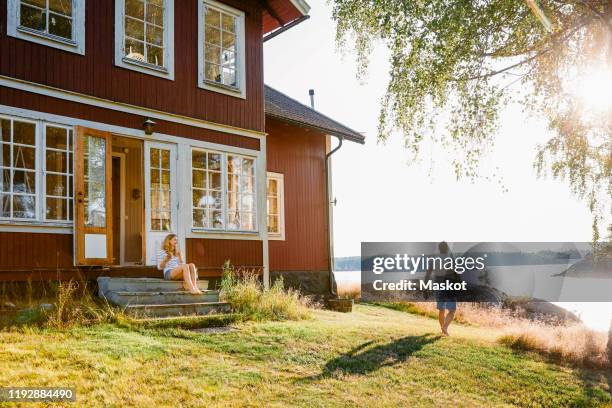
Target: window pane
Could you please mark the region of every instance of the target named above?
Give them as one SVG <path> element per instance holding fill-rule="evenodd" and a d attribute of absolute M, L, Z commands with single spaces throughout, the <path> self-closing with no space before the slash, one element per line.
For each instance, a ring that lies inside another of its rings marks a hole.
<path fill-rule="evenodd" d="M 9 167 L 11 166 L 11 146 L 10 144 L 6 144 L 0 143 L 0 166 Z"/>
<path fill-rule="evenodd" d="M 166 169 L 170 169 L 170 151 L 168 150 L 162 149 L 161 152 L 161 168 Z"/>
<path fill-rule="evenodd" d="M 241 195 L 239 200 L 240 210 L 241 211 L 253 212 L 255 209 L 254 197 L 251 195 Z"/>
<path fill-rule="evenodd" d="M 205 19 L 205 23 L 212 26 L 219 27 L 220 25 L 220 12 L 216 10 L 209 7 L 207 7 L 207 9 Z"/>
<path fill-rule="evenodd" d="M 151 169 L 150 172 L 150 180 L 152 188 L 159 189 L 160 184 L 161 182 L 160 175 L 160 171 L 156 169 Z"/>
<path fill-rule="evenodd" d="M 277 185 L 277 180 L 273 179 L 268 179 L 268 195 L 276 195 L 278 190 Z"/>
<path fill-rule="evenodd" d="M 86 136 L 84 141 L 85 159 L 84 168 L 85 190 L 85 226 L 103 227 L 106 226 L 106 193 L 105 189 L 106 175 L 106 140 L 98 137 Z"/>
<path fill-rule="evenodd" d="M 210 228 L 211 224 L 211 223 L 207 216 L 207 211 L 205 210 L 200 210 L 196 209 L 194 210 L 193 211 L 193 226 L 197 228 Z"/>
<path fill-rule="evenodd" d="M 131 39 L 126 38 L 125 43 L 125 54 L 127 58 L 133 59 L 141 62 L 145 62 L 144 53 L 144 43 Z"/>
<path fill-rule="evenodd" d="M 235 53 L 232 51 L 226 50 L 224 49 L 221 56 L 221 62 L 218 62 L 224 66 L 224 67 L 229 68 L 234 68 L 235 66 Z"/>
<path fill-rule="evenodd" d="M 54 35 L 68 39 L 72 39 L 72 19 L 67 17 L 62 16 L 57 14 L 51 13 L 49 16 L 49 33 Z"/>
<path fill-rule="evenodd" d="M 146 27 L 147 35 L 147 43 L 150 43 L 154 45 L 163 46 L 164 42 L 163 41 L 164 30 L 161 28 L 149 24 L 148 23 Z"/>
<path fill-rule="evenodd" d="M 4 217 L 6 218 L 11 216 L 10 212 L 11 208 L 10 209 L 11 203 L 11 196 L 9 195 L 0 194 L 0 217 Z"/>
<path fill-rule="evenodd" d="M 151 189 L 150 197 L 151 203 L 151 208 L 153 212 L 161 210 L 160 209 L 159 190 L 157 189 Z"/>
<path fill-rule="evenodd" d="M 14 167 L 28 169 L 35 169 L 35 148 L 13 145 L 13 163 Z"/>
<path fill-rule="evenodd" d="M 192 181 L 193 187 L 198 188 L 205 188 L 207 187 L 206 180 L 206 173 L 203 171 L 194 169 L 192 172 Z"/>
<path fill-rule="evenodd" d="M 232 16 L 223 13 L 222 18 L 222 29 L 230 32 L 235 32 L 235 18 Z"/>
<path fill-rule="evenodd" d="M 164 64 L 163 48 L 160 48 L 155 46 L 147 45 L 147 63 L 159 66 L 163 66 Z"/>
<path fill-rule="evenodd" d="M 278 216 L 270 215 L 268 217 L 268 232 L 273 233 L 280 233 L 279 228 Z"/>
<path fill-rule="evenodd" d="M 15 143 L 31 145 L 35 145 L 35 124 L 16 121 L 13 121 L 13 142 Z"/>
<path fill-rule="evenodd" d="M 130 18 L 129 17 L 125 19 L 125 35 L 129 37 L 143 41 L 144 39 L 144 26 L 145 26 L 144 22 Z"/>
<path fill-rule="evenodd" d="M 46 0 L 22 0 L 21 2 L 25 4 L 31 5 L 42 8 L 46 8 Z"/>
<path fill-rule="evenodd" d="M 224 227 L 223 215 L 221 211 L 213 211 L 212 210 L 211 215 L 212 228 L 216 229 L 220 229 Z"/>
<path fill-rule="evenodd" d="M 13 217 L 18 218 L 24 218 L 31 219 L 35 218 L 35 196 L 29 196 L 13 195 Z"/>
<path fill-rule="evenodd" d="M 22 4 L 20 8 L 20 25 L 24 27 L 30 28 L 39 31 L 46 31 L 46 14 L 44 11 Z"/>
<path fill-rule="evenodd" d="M 155 2 L 148 1 L 147 6 L 147 11 L 146 18 L 147 22 L 163 27 L 163 8 L 158 5 L 154 4 Z"/>
<path fill-rule="evenodd" d="M 209 44 L 205 44 L 205 61 L 211 62 L 215 64 L 221 64 L 220 53 L 221 48 L 217 46 Z"/>
<path fill-rule="evenodd" d="M 66 16 L 72 16 L 72 0 L 49 0 L 49 9 L 54 12 L 62 14 Z"/>
<path fill-rule="evenodd" d="M 3 169 L 1 170 L 0 171 L 0 192 L 10 192 L 11 190 L 11 171 L 7 169 Z"/>
<path fill-rule="evenodd" d="M 171 205 L 170 200 L 170 191 L 166 190 L 162 190 L 161 193 L 161 205 L 163 210 L 170 210 Z"/>
<path fill-rule="evenodd" d="M 9 142 L 11 141 L 11 124 L 10 120 L 2 119 L 0 121 L 0 141 Z"/>
<path fill-rule="evenodd" d="M 144 5 L 142 0 L 125 0 L 125 15 L 137 18 L 144 21 Z"/>
<path fill-rule="evenodd" d="M 236 75 L 234 70 L 232 69 L 228 69 L 224 68 L 223 71 L 223 84 L 231 86 L 236 86 L 237 81 L 236 80 Z"/>
<path fill-rule="evenodd" d="M 206 62 L 208 63 L 205 63 L 205 79 L 211 81 L 218 82 L 220 83 L 221 81 L 220 66 L 215 64 L 210 63 Z"/>
<path fill-rule="evenodd" d="M 67 131 L 63 128 L 59 128 L 51 126 L 46 126 L 45 139 L 46 137 L 46 146 L 50 148 L 61 149 L 63 150 L 67 149 Z"/>
<path fill-rule="evenodd" d="M 228 172 L 230 173 L 239 174 L 241 169 L 242 158 L 238 156 L 234 156 L 228 155 L 228 163 L 227 161 L 228 167 Z"/>
<path fill-rule="evenodd" d="M 162 212 L 159 214 L 160 222 L 160 230 L 163 231 L 170 231 L 170 223 L 171 225 L 170 218 L 170 213 L 166 211 L 167 212 Z"/>
<path fill-rule="evenodd" d="M 215 45 L 220 46 L 221 44 L 220 30 L 218 28 L 212 27 L 207 25 L 205 28 L 205 42 Z"/>
<path fill-rule="evenodd" d="M 209 173 L 209 177 L 208 182 L 209 184 L 209 188 L 213 190 L 221 190 L 221 173 Z"/>
<path fill-rule="evenodd" d="M 155 168 L 159 168 L 160 166 L 159 155 L 160 157 L 160 150 L 155 148 L 151 148 L 150 151 L 150 167 Z"/>
<path fill-rule="evenodd" d="M 271 214 L 278 214 L 278 199 L 274 197 L 269 197 L 267 202 L 268 208 L 268 213 Z"/>
<path fill-rule="evenodd" d="M 46 174 L 46 194 L 52 196 L 59 196 L 64 197 L 69 195 L 68 181 L 68 177 L 62 175 Z"/>
<path fill-rule="evenodd" d="M 211 170 L 221 170 L 221 154 L 212 153 L 208 153 L 208 169 Z"/>
<path fill-rule="evenodd" d="M 206 207 L 207 199 L 207 194 L 205 190 L 193 190 L 192 198 L 193 202 L 193 207 L 198 208 L 202 208 Z"/>
<path fill-rule="evenodd" d="M 159 186 L 163 189 L 169 189 L 170 183 L 170 171 L 168 170 L 162 170 L 161 173 L 161 186 Z"/>
<path fill-rule="evenodd" d="M 35 176 L 35 172 L 19 171 L 21 170 L 13 170 L 13 192 L 34 194 L 36 191 Z"/>
<path fill-rule="evenodd" d="M 54 172 L 67 173 L 68 171 L 66 153 L 58 151 L 52 151 L 46 150 L 46 170 Z"/>
<path fill-rule="evenodd" d="M 52 198 L 46 198 L 46 219 L 59 220 L 66 220 L 68 217 L 68 208 L 66 199 Z"/>
<path fill-rule="evenodd" d="M 238 192 L 239 190 L 239 176 L 237 175 L 228 175 L 228 185 L 227 187 L 229 192 Z"/>
<path fill-rule="evenodd" d="M 202 169 L 206 169 L 206 153 L 201 151 L 196 150 L 192 150 L 192 166 L 193 168 Z"/>
<path fill-rule="evenodd" d="M 229 34 L 231 33 L 224 32 L 222 37 L 223 37 L 222 45 L 224 49 L 229 49 L 227 50 L 233 51 L 235 48 L 236 39 L 234 34 Z"/>

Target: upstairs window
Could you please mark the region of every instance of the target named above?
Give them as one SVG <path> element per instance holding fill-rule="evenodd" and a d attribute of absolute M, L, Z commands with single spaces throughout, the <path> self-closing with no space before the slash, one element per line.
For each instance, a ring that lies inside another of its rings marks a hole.
<path fill-rule="evenodd" d="M 84 38 L 85 34 L 84 19 L 85 0 L 8 0 L 8 35 L 77 53 L 84 54 Z"/>
<path fill-rule="evenodd" d="M 203 88 L 245 98 L 244 41 L 244 13 L 220 3 L 210 0 L 201 0 L 199 18 L 200 22 L 199 27 L 199 85 Z"/>
<path fill-rule="evenodd" d="M 167 78 L 173 80 L 173 0 L 116 0 L 116 65 Z"/>

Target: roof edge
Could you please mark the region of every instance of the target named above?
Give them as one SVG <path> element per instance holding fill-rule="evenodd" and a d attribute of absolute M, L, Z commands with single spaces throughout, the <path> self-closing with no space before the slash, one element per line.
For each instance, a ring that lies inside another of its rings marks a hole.
<path fill-rule="evenodd" d="M 304 0 L 290 0 L 290 1 L 303 15 L 307 15 L 309 12 L 311 8 L 309 4 Z"/>
<path fill-rule="evenodd" d="M 304 122 L 298 121 L 293 119 L 289 119 L 285 117 L 272 114 L 266 112 L 266 116 L 288 123 L 318 131 L 324 134 L 330 135 L 338 137 L 357 143 L 361 144 L 365 144 L 365 136 L 360 138 L 350 134 L 336 131 L 331 131 L 327 129 Z"/>

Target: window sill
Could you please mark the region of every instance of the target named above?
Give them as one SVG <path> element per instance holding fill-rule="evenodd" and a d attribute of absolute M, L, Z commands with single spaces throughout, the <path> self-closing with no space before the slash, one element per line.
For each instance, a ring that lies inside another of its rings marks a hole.
<path fill-rule="evenodd" d="M 229 86 L 217 83 L 217 82 L 205 80 L 201 80 L 198 86 L 203 89 L 235 97 L 243 99 L 246 99 L 246 91 L 241 88 Z"/>
<path fill-rule="evenodd" d="M 18 232 L 41 233 L 73 234 L 73 226 L 72 222 L 60 223 L 62 222 L 46 222 L 36 221 L 14 220 L 0 220 L 0 231 L 5 232 Z"/>
<path fill-rule="evenodd" d="M 29 35 L 31 35 L 60 43 L 76 48 L 78 46 L 77 42 L 61 37 L 46 33 L 41 32 L 27 27 L 20 26 L 16 28 L 20 32 Z"/>
<path fill-rule="evenodd" d="M 174 80 L 174 74 L 172 70 L 168 68 L 155 65 L 125 57 L 120 57 L 122 58 L 116 60 L 116 66 L 155 76 L 169 80 Z"/>

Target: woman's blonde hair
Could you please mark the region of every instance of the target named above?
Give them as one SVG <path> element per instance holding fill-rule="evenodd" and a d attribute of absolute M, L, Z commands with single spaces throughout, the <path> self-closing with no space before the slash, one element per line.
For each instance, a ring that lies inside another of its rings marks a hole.
<path fill-rule="evenodd" d="M 162 248 L 168 255 L 173 256 L 175 255 L 176 249 L 176 244 L 174 250 L 175 251 L 171 251 L 170 245 L 170 241 L 175 237 L 178 236 L 175 234 L 168 234 L 165 238 L 162 244 Z"/>

